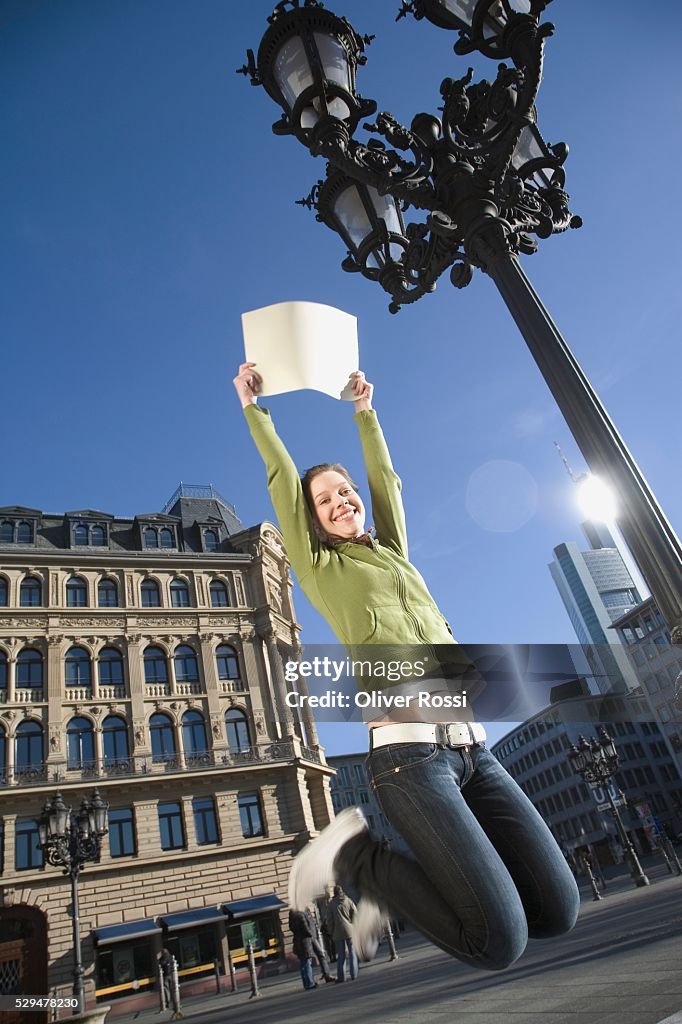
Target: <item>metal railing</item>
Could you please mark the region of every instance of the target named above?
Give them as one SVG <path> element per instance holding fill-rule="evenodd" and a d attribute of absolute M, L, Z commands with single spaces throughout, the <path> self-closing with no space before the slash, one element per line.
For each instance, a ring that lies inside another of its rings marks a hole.
<path fill-rule="evenodd" d="M 0 787 L 26 787 L 43 785 L 47 783 L 64 783 L 114 778 L 130 778 L 160 774 L 169 774 L 200 771 L 237 770 L 253 765 L 291 761 L 297 756 L 314 763 L 322 763 L 319 751 L 303 746 L 299 746 L 297 741 L 287 739 L 273 742 L 267 742 L 231 751 L 202 751 L 190 753 L 170 752 L 161 754 L 131 755 L 127 757 L 82 760 L 78 764 L 42 762 L 29 767 L 5 769 L 0 765 Z"/>
<path fill-rule="evenodd" d="M 163 507 L 162 514 L 168 514 L 176 502 L 181 498 L 195 498 L 207 500 L 215 500 L 219 502 L 224 506 L 238 519 L 236 508 L 229 502 L 211 485 L 206 485 L 186 484 L 181 482 L 176 490 Z"/>

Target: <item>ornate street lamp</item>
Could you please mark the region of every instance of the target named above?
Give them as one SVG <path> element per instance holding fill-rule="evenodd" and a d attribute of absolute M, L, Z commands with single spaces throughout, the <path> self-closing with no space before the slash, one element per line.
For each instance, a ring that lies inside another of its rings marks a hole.
<path fill-rule="evenodd" d="M 618 495 L 620 529 L 673 635 L 673 642 L 682 642 L 682 546 L 628 449 L 523 270 L 517 257 L 537 251 L 538 240 L 580 226 L 580 218 L 570 213 L 563 166 L 569 151 L 565 144 L 547 145 L 538 128 L 535 103 L 542 76 L 544 45 L 554 26 L 539 21 L 549 0 L 404 0 L 398 18 L 409 14 L 460 34 L 454 50 L 461 55 L 477 50 L 499 62 L 495 80 L 473 83 L 473 69 L 458 79 L 446 78 L 441 82 L 442 116 L 419 112 L 407 128 L 384 112 L 362 127 L 371 134 L 365 143 L 353 137 L 362 117 L 376 111 L 375 101 L 362 99 L 355 88 L 356 69 L 366 62 L 365 49 L 372 37 L 360 37 L 347 20 L 325 10 L 320 0 L 283 0 L 275 6 L 256 58 L 251 50 L 240 72 L 265 89 L 283 111 L 273 128 L 276 134 L 290 134 L 328 162 L 326 175 L 301 202 L 340 235 L 349 252 L 341 266 L 378 282 L 389 293 L 391 313 L 431 292 L 446 269 L 457 289 L 467 285 L 478 268 L 493 280 L 508 307 L 593 473 L 606 481 Z M 425 220 L 403 224 L 403 212 L 425 210 Z"/>
<path fill-rule="evenodd" d="M 108 806 L 96 789 L 91 800 L 83 799 L 78 814 L 72 815 L 71 808 L 64 803 L 61 792 L 56 792 L 52 800 L 48 800 L 39 819 L 39 842 L 50 865 L 63 868 L 63 873 L 70 876 L 72 899 L 73 971 L 73 994 L 78 1001 L 78 1012 L 83 1013 L 85 1009 L 80 931 L 80 921 L 78 891 L 78 878 L 86 862 L 99 862 L 103 837 L 107 834 Z"/>
<path fill-rule="evenodd" d="M 620 841 L 629 864 L 631 874 L 636 886 L 640 887 L 649 885 L 649 880 L 643 871 L 634 848 L 624 827 L 609 785 L 619 766 L 619 756 L 614 742 L 603 726 L 598 728 L 597 738 L 593 737 L 589 740 L 580 735 L 578 745 L 573 745 L 567 755 L 572 770 L 591 786 L 601 786 L 606 792 Z"/>

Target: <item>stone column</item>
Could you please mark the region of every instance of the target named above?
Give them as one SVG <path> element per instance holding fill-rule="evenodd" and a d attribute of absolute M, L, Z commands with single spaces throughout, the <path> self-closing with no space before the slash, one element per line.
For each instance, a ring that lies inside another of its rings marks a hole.
<path fill-rule="evenodd" d="M 150 738 L 145 726 L 144 682 L 142 668 L 142 635 L 130 632 L 127 637 L 127 658 L 128 680 L 130 693 L 133 733 L 133 746 L 132 753 L 135 758 L 141 757 L 151 761 L 151 755 Z M 135 761 L 136 768 L 142 767 Z"/>
<path fill-rule="evenodd" d="M 6 701 L 9 705 L 14 704 L 16 697 L 16 667 L 19 644 L 16 639 L 12 638 L 7 640 L 7 645 L 9 649 L 8 660 L 8 673 L 7 678 Z"/>
<path fill-rule="evenodd" d="M 305 729 L 306 741 L 306 745 L 313 749 L 319 748 L 319 739 L 313 714 L 307 699 L 306 699 L 302 707 L 302 716 Z M 305 698 L 309 697 L 309 691 L 306 678 L 302 676 L 297 680 L 297 690 Z M 293 659 L 300 659 L 301 647 L 295 647 L 291 650 Z"/>
<path fill-rule="evenodd" d="M 276 723 L 268 686 L 268 681 L 264 666 L 261 638 L 257 636 L 255 630 L 249 627 L 241 631 L 241 648 L 245 672 L 245 682 L 250 699 L 256 734 L 252 741 L 256 744 L 266 741 L 268 737 L 277 738 Z M 267 700 L 263 698 L 267 694 Z"/>
<path fill-rule="evenodd" d="M 282 661 L 282 655 L 273 630 L 267 628 L 260 633 L 265 641 L 267 649 L 268 657 L 273 683 L 277 708 L 278 722 L 282 738 L 294 737 L 295 733 L 292 712 L 286 703 L 287 690 Z"/>
<path fill-rule="evenodd" d="M 193 797 L 182 796 L 180 802 L 182 807 L 186 840 L 186 849 L 191 850 L 197 848 L 197 840 L 194 822 L 193 807 Z"/>
<path fill-rule="evenodd" d="M 47 719 L 48 747 L 46 762 L 54 772 L 57 765 L 66 765 L 66 753 L 63 747 L 63 739 L 64 731 L 62 727 L 63 715 L 63 709 L 62 700 L 64 691 L 63 678 L 63 656 L 65 648 L 64 638 L 60 635 L 48 635 L 47 680 L 46 695 L 48 707 Z"/>
<path fill-rule="evenodd" d="M 100 701 L 99 684 L 99 653 L 106 644 L 97 637 L 91 637 L 89 641 L 92 649 L 91 670 L 91 695 L 93 701 Z"/>
<path fill-rule="evenodd" d="M 214 634 L 210 633 L 200 633 L 199 638 L 201 649 L 202 670 L 207 704 L 209 715 L 209 725 L 212 748 L 216 762 L 219 763 L 224 754 L 228 753 L 228 747 L 224 720 L 222 715 L 218 689 L 218 682 L 214 649 L 213 650 Z"/>
<path fill-rule="evenodd" d="M 175 661 L 173 651 L 178 644 L 179 638 L 175 636 L 166 637 L 167 645 L 170 649 L 167 656 L 168 662 L 168 676 L 169 680 L 170 694 L 176 696 L 178 695 Z"/>

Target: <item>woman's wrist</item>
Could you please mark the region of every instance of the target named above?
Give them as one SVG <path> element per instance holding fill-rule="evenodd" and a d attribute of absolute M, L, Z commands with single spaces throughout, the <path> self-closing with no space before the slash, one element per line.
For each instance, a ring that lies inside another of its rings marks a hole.
<path fill-rule="evenodd" d="M 354 412 L 357 413 L 363 411 L 368 411 L 372 409 L 371 400 L 363 398 L 354 402 Z"/>

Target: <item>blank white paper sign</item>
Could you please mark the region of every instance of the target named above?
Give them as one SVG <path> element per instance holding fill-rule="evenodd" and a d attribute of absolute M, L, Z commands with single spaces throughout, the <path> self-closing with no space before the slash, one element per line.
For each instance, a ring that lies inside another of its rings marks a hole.
<path fill-rule="evenodd" d="M 349 385 L 349 378 L 359 367 L 357 317 L 330 306 L 306 301 L 293 301 L 275 304 L 242 314 L 242 328 L 244 337 L 246 361 L 253 362 L 262 378 L 262 395 L 267 396 L 303 389 L 315 389 L 338 399 L 353 401 L 355 397 Z"/>

